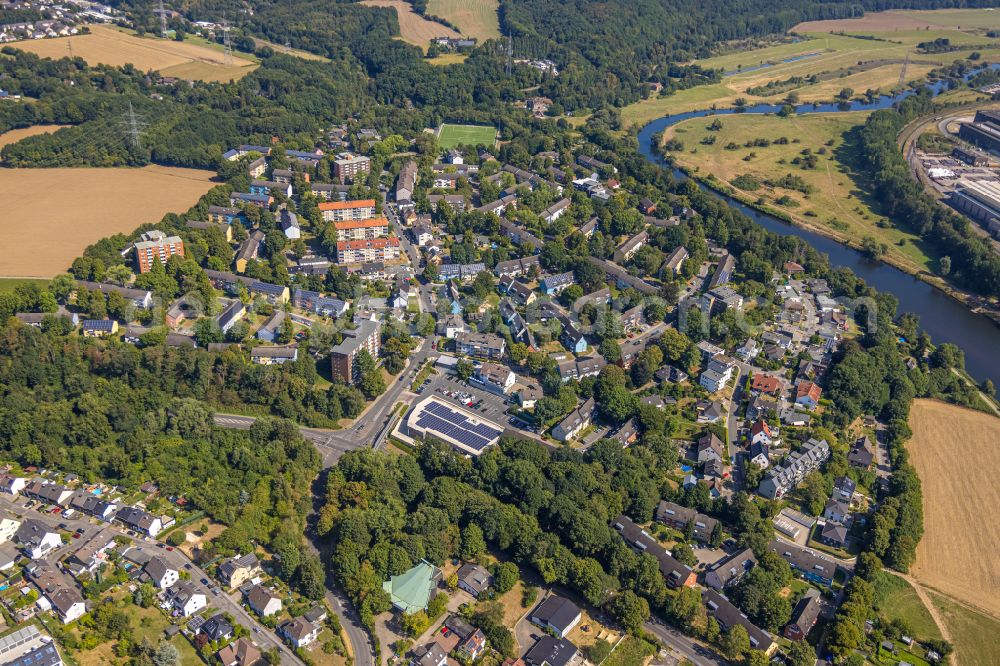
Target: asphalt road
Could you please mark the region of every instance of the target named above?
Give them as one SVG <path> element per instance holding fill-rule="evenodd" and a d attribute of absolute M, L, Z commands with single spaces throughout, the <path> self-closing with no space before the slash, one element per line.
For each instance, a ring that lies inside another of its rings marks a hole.
<path fill-rule="evenodd" d="M 708 648 L 698 643 L 674 629 L 667 626 L 657 619 L 654 618 L 644 624 L 644 629 L 665 643 L 669 650 L 681 657 L 688 660 L 697 666 L 724 666 L 730 663 L 720 657 Z"/>
<path fill-rule="evenodd" d="M 345 452 L 371 446 L 381 442 L 375 439 L 389 423 L 393 408 L 404 392 L 408 390 L 415 374 L 431 353 L 430 344 L 425 340 L 411 355 L 407 365 L 397 378 L 390 383 L 385 392 L 371 404 L 357 418 L 351 428 L 342 430 L 330 430 L 300 427 L 300 431 L 305 438 L 313 442 L 322 457 L 324 469 L 332 467 Z M 355 666 L 372 666 L 375 661 L 367 631 L 360 623 L 358 616 L 345 597 L 340 596 L 328 583 L 326 598 L 332 609 L 338 616 L 351 644 Z M 213 417 L 215 425 L 226 428 L 248 430 L 257 419 L 248 416 L 217 413 Z M 323 558 L 311 536 L 308 542 L 311 548 Z"/>
<path fill-rule="evenodd" d="M 57 529 L 59 524 L 66 523 L 70 528 L 89 527 L 85 538 L 74 540 L 50 553 L 45 557 L 55 560 L 82 546 L 88 537 L 92 537 L 101 529 L 107 527 L 132 540 L 136 546 L 145 549 L 151 554 L 162 558 L 179 571 L 189 571 L 192 581 L 206 596 L 208 605 L 231 614 L 237 621 L 250 629 L 253 641 L 266 651 L 278 647 L 281 657 L 281 664 L 303 666 L 303 662 L 269 629 L 258 622 L 255 617 L 243 608 L 238 600 L 223 591 L 216 595 L 211 591 L 218 586 L 208 574 L 196 565 L 179 549 L 168 550 L 157 546 L 156 540 L 145 537 L 128 537 L 127 530 L 119 525 L 101 522 L 96 526 L 88 519 L 68 519 L 63 516 L 37 512 L 17 504 L 6 497 L 0 497 L 0 507 L 21 519 L 31 518 Z M 206 586 L 201 583 L 202 578 L 210 581 L 210 585 Z"/>

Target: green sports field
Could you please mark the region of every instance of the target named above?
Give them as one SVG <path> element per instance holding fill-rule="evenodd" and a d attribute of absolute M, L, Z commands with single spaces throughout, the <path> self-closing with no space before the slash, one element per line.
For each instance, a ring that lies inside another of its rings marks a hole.
<path fill-rule="evenodd" d="M 494 145 L 497 134 L 496 128 L 489 126 L 442 124 L 438 131 L 438 143 L 441 148 L 450 148 L 460 145 L 476 146 L 482 144 L 488 146 Z"/>

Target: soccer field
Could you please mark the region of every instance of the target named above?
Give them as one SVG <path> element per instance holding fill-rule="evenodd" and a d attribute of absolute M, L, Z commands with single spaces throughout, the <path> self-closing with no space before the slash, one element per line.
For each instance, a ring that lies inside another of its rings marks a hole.
<path fill-rule="evenodd" d="M 492 147 L 496 141 L 497 129 L 491 126 L 442 124 L 438 131 L 438 143 L 441 148 L 450 148 L 460 145 L 476 146 L 481 144 Z"/>

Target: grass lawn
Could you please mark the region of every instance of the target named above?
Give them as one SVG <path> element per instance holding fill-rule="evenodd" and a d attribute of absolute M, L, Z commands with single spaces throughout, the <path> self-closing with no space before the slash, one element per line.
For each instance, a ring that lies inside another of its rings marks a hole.
<path fill-rule="evenodd" d="M 710 176 L 749 202 L 757 202 L 772 208 L 802 224 L 858 244 L 864 236 L 871 236 L 888 245 L 890 258 L 911 272 L 928 269 L 934 258 L 916 235 L 901 229 L 876 226 L 882 218 L 873 211 L 874 200 L 870 196 L 857 169 L 856 128 L 866 120 L 867 112 L 811 114 L 784 118 L 774 115 L 735 115 L 717 117 L 723 128 L 711 131 L 712 118 L 690 119 L 667 130 L 667 138 L 678 138 L 683 144 L 683 150 L 672 153 L 678 164 L 691 170 L 695 176 Z M 807 195 L 794 189 L 766 186 L 763 181 L 780 179 L 787 174 L 800 178 L 810 191 Z M 744 175 L 751 175 L 762 184 L 757 190 L 732 188 L 733 179 Z M 807 149 L 817 157 L 816 168 L 807 169 L 791 163 Z M 746 148 L 744 143 L 765 138 L 771 145 Z M 716 137 L 711 145 L 702 144 L 710 136 Z M 788 139 L 788 144 L 773 143 L 782 138 Z M 726 149 L 731 143 L 739 147 Z"/>
<path fill-rule="evenodd" d="M 491 126 L 442 124 L 438 131 L 438 142 L 440 147 L 446 149 L 461 145 L 475 146 L 481 144 L 492 146 L 496 140 L 497 131 L 495 127 Z"/>
<path fill-rule="evenodd" d="M 875 607 L 887 620 L 901 619 L 911 628 L 917 638 L 923 640 L 941 638 L 940 632 L 929 612 L 912 587 L 906 580 L 886 572 L 881 572 L 874 578 L 875 596 Z"/>
<path fill-rule="evenodd" d="M 928 592 L 938 610 L 943 616 L 956 648 L 957 661 L 964 666 L 985 666 L 996 664 L 996 657 L 1000 652 L 1000 621 L 991 617 L 972 610 L 934 592 Z"/>
<path fill-rule="evenodd" d="M 654 645 L 642 639 L 632 636 L 628 636 L 612 652 L 603 663 L 606 666 L 640 666 L 645 663 L 646 659 L 656 653 Z"/>
<path fill-rule="evenodd" d="M 45 288 L 50 281 L 49 279 L 15 278 L 0 278 L 0 293 L 9 293 L 14 291 L 19 285 L 32 283 L 37 284 L 40 288 Z"/>

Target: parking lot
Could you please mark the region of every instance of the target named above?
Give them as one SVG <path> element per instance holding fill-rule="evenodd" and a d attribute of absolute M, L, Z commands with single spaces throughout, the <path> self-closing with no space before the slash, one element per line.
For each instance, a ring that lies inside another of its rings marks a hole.
<path fill-rule="evenodd" d="M 440 374 L 430 378 L 418 392 L 422 395 L 430 393 L 444 400 L 459 405 L 480 415 L 484 418 L 503 426 L 516 427 L 512 420 L 519 421 L 510 417 L 507 413 L 511 406 L 512 398 L 498 395 L 477 387 L 471 382 L 463 382 L 454 375 L 446 374 Z"/>

